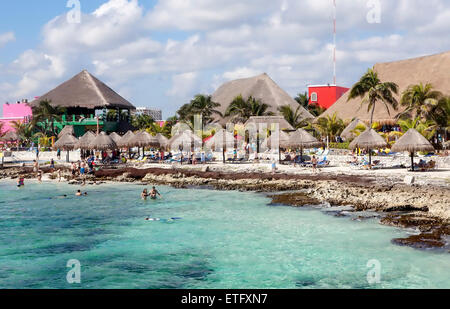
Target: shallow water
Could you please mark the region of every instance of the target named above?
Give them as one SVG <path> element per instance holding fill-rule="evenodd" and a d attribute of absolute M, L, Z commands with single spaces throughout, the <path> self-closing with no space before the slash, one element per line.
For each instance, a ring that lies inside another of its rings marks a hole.
<path fill-rule="evenodd" d="M 405 237 L 406 231 L 380 225 L 374 220 L 359 222 L 327 215 L 316 209 L 303 209 L 269 206 L 270 199 L 256 193 L 224 192 L 205 190 L 182 190 L 165 187 L 160 188 L 164 198 L 158 201 L 142 201 L 138 198 L 143 187 L 129 184 L 93 186 L 82 189 L 89 192 L 89 197 L 76 198 L 73 193 L 79 188 L 65 184 L 28 184 L 23 190 L 15 188 L 15 183 L 2 181 L 0 185 L 0 288 L 408 288 L 450 288 L 450 254 L 438 251 L 422 251 L 390 244 L 391 238 Z M 69 269 L 65 265 L 72 258 L 81 262 L 81 284 L 68 284 L 66 278 Z M 369 284 L 367 280 L 368 260 L 377 259 L 381 263 L 380 283 Z M 164 219 L 178 217 L 182 220 L 145 222 L 147 216 Z M 55 198 L 64 194 L 70 195 L 65 199 Z"/>

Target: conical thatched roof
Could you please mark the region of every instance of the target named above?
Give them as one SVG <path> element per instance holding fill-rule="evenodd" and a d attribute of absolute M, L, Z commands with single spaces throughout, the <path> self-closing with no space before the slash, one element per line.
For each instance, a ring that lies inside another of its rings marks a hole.
<path fill-rule="evenodd" d="M 289 140 L 286 144 L 286 147 L 297 147 L 302 148 L 317 147 L 322 145 L 323 143 L 319 141 L 309 133 L 306 131 L 302 129 L 298 129 L 298 130 L 290 134 Z"/>
<path fill-rule="evenodd" d="M 85 150 L 89 149 L 91 142 L 95 140 L 96 136 L 97 135 L 90 131 L 87 131 L 79 140 L 77 146 L 77 148 Z"/>
<path fill-rule="evenodd" d="M 357 118 L 356 118 L 344 129 L 340 136 L 346 141 L 356 137 L 356 135 L 352 132 L 358 125 L 362 125 L 366 127 L 368 127 L 362 121 Z"/>
<path fill-rule="evenodd" d="M 0 137 L 0 141 L 11 142 L 20 140 L 20 136 L 14 131 L 9 131 L 2 137 Z"/>
<path fill-rule="evenodd" d="M 142 131 L 138 133 L 128 141 L 128 147 L 160 147 L 158 139 L 147 132 L 146 131 Z"/>
<path fill-rule="evenodd" d="M 365 149 L 373 149 L 385 147 L 387 146 L 387 142 L 374 130 L 372 129 L 368 129 L 360 135 L 349 145 L 349 149 L 354 149 L 358 148 Z"/>
<path fill-rule="evenodd" d="M 375 64 L 374 68 L 382 82 L 395 82 L 399 87 L 399 92 L 396 98 L 400 101 L 401 94 L 406 90 L 408 86 L 422 82 L 423 84 L 430 83 L 433 85 L 434 89 L 442 92 L 446 94 L 450 93 L 450 81 L 448 69 L 450 66 L 450 51 L 445 53 L 395 62 Z M 367 111 L 367 105 L 361 106 L 361 98 L 354 99 L 347 102 L 349 93 L 348 91 L 332 106 L 320 117 L 331 116 L 336 112 L 339 118 L 348 121 L 356 117 L 367 123 L 370 121 L 370 112 Z M 396 122 L 395 117 L 406 108 L 399 106 L 398 112 L 391 110 L 390 116 L 387 112 L 383 103 L 377 105 L 374 116 L 374 121 L 379 122 L 383 124 Z"/>
<path fill-rule="evenodd" d="M 121 140 L 121 136 L 115 132 L 112 132 L 109 136 L 113 139 L 116 144 Z"/>
<path fill-rule="evenodd" d="M 67 150 L 71 150 L 76 149 L 76 148 L 78 144 L 78 139 L 73 136 L 74 135 L 68 134 L 66 134 L 59 138 L 58 141 L 54 144 L 54 148 Z"/>
<path fill-rule="evenodd" d="M 124 136 L 122 136 L 120 140 L 116 143 L 118 147 L 128 147 L 128 144 L 129 142 L 135 135 L 132 131 L 128 131 Z"/>
<path fill-rule="evenodd" d="M 432 151 L 435 149 L 430 142 L 421 134 L 417 130 L 413 129 L 409 129 L 407 133 L 402 136 L 395 144 L 392 148 L 392 151 L 396 152 L 409 151 L 407 152 L 428 151 Z"/>
<path fill-rule="evenodd" d="M 216 133 L 211 139 L 206 142 L 206 146 L 209 147 L 214 150 L 218 148 L 220 149 L 227 148 L 234 148 L 235 142 L 235 138 L 233 134 L 229 132 L 224 129 L 217 131 Z"/>
<path fill-rule="evenodd" d="M 58 135 L 58 138 L 61 138 L 63 135 L 68 134 L 74 135 L 74 127 L 71 125 L 66 125 L 61 131 Z"/>
<path fill-rule="evenodd" d="M 221 106 L 217 108 L 224 115 L 230 103 L 238 96 L 241 95 L 246 100 L 251 96 L 270 106 L 269 111 L 274 113 L 280 115 L 279 107 L 289 105 L 295 110 L 299 105 L 292 97 L 281 88 L 265 73 L 264 74 L 249 78 L 234 80 L 226 83 L 217 89 L 215 93 L 212 96 L 212 101 L 220 104 Z M 301 108 L 302 119 L 313 119 L 316 118 L 305 109 Z M 224 124 L 229 120 L 227 119 L 221 119 L 220 123 Z"/>
<path fill-rule="evenodd" d="M 49 92 L 43 95 L 36 100 L 30 103 L 31 107 L 37 106 L 41 100 L 49 100 L 53 106 L 58 106 L 67 108 L 71 107 L 74 108 L 76 107 L 92 109 L 97 108 L 113 108 L 136 109 L 133 105 L 105 84 L 85 70 L 82 71 L 82 72 L 57 87 Z"/>
<path fill-rule="evenodd" d="M 176 135 L 169 140 L 169 146 L 173 149 L 178 149 L 180 145 L 182 145 L 184 150 L 190 149 L 193 146 L 198 146 L 202 145 L 202 139 L 201 139 L 191 131 L 188 130 L 180 134 Z"/>
<path fill-rule="evenodd" d="M 274 124 L 278 124 L 280 130 L 294 130 L 294 128 L 287 122 L 283 116 L 263 116 L 259 117 L 252 117 L 246 122 L 246 126 L 253 123 L 256 124 L 262 124 L 262 123 L 266 124 L 268 129 L 272 128 Z"/>
<path fill-rule="evenodd" d="M 278 139 L 279 139 L 278 143 L 275 142 L 275 134 L 272 134 L 267 140 L 267 145 L 272 148 L 278 144 L 279 144 L 279 147 L 284 148 L 289 147 L 289 145 L 290 135 L 287 133 L 283 131 L 279 131 Z"/>
<path fill-rule="evenodd" d="M 104 132 L 102 132 L 89 144 L 89 149 L 96 150 L 113 150 L 117 148 L 117 146 L 113 139 Z"/>
<path fill-rule="evenodd" d="M 160 147 L 164 148 L 168 147 L 169 143 L 169 139 L 167 138 L 163 135 L 159 133 L 156 136 L 156 137 L 158 140 Z"/>

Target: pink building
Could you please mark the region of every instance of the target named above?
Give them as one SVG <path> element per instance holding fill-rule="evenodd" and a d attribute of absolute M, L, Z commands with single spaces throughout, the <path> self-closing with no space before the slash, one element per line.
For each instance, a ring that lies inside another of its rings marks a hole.
<path fill-rule="evenodd" d="M 18 102 L 14 104 L 8 103 L 3 104 L 3 117 L 0 118 L 0 122 L 4 124 L 2 129 L 4 133 L 14 130 L 11 123 L 14 121 L 20 121 L 22 122 L 27 121 L 31 118 L 32 114 L 32 110 L 30 106 L 28 106 L 28 100 L 22 100 L 22 102 Z"/>

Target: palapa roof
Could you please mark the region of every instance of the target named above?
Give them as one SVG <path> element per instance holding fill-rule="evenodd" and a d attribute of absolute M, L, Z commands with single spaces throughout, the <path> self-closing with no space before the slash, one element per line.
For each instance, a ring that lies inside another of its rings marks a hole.
<path fill-rule="evenodd" d="M 58 138 L 61 138 L 63 135 L 68 134 L 74 135 L 74 127 L 71 125 L 66 125 L 61 131 L 58 135 Z"/>
<path fill-rule="evenodd" d="M 123 136 L 122 136 L 120 140 L 116 143 L 118 147 L 128 147 L 128 145 L 129 141 L 136 135 L 131 131 L 129 131 Z"/>
<path fill-rule="evenodd" d="M 286 92 L 281 88 L 265 73 L 254 77 L 234 80 L 226 83 L 219 87 L 212 96 L 212 101 L 220 104 L 220 107 L 216 108 L 224 115 L 230 103 L 238 96 L 241 95 L 246 100 L 251 96 L 256 99 L 260 100 L 264 103 L 269 105 L 268 111 L 270 111 L 277 115 L 281 114 L 278 109 L 283 106 L 290 105 L 294 110 L 298 108 L 299 104 Z M 302 107 L 300 111 L 303 119 L 314 119 L 315 117 Z M 221 119 L 221 124 L 226 123 L 228 119 Z"/>
<path fill-rule="evenodd" d="M 147 132 L 145 131 L 140 131 L 140 132 L 136 134 L 131 138 L 129 139 L 127 143 L 129 147 L 158 147 L 160 146 L 159 141 L 158 139 Z"/>
<path fill-rule="evenodd" d="M 365 131 L 360 135 L 349 145 L 349 149 L 354 149 L 358 148 L 365 149 L 373 149 L 385 147 L 387 146 L 387 144 L 386 140 L 382 137 L 373 129 L 368 129 Z"/>
<path fill-rule="evenodd" d="M 279 141 L 278 140 L 279 147 L 284 148 L 289 146 L 290 135 L 289 134 L 285 132 L 280 130 L 279 133 L 278 137 Z M 273 144 L 275 147 L 275 134 L 272 134 L 267 140 L 267 145 L 271 148 Z"/>
<path fill-rule="evenodd" d="M 88 71 L 84 70 L 83 71 L 67 81 L 30 103 L 31 107 L 38 106 L 39 102 L 43 100 L 50 100 L 52 106 L 57 106 L 67 108 L 85 108 L 89 109 L 102 108 L 113 108 L 136 109 L 133 105 L 101 81 L 92 75 Z"/>
<path fill-rule="evenodd" d="M 169 144 L 169 139 L 165 137 L 165 136 L 160 133 L 159 132 L 156 136 L 156 138 L 157 138 L 160 145 L 160 147 L 164 147 L 164 148 L 168 146 Z"/>
<path fill-rule="evenodd" d="M 290 140 L 286 143 L 286 147 L 298 147 L 302 148 L 317 147 L 322 145 L 324 144 L 316 139 L 316 138 L 306 131 L 302 129 L 298 129 L 298 130 L 290 134 L 289 139 Z"/>
<path fill-rule="evenodd" d="M 88 149 L 92 141 L 96 138 L 96 134 L 90 131 L 87 131 L 78 141 L 77 148 L 85 150 Z"/>
<path fill-rule="evenodd" d="M 421 134 L 417 130 L 413 129 L 409 129 L 394 145 L 391 150 L 395 152 L 409 151 L 407 152 L 426 151 L 433 151 L 434 149 L 431 143 Z"/>
<path fill-rule="evenodd" d="M 217 148 L 233 148 L 235 144 L 235 138 L 233 134 L 229 132 L 224 129 L 217 131 L 213 137 L 206 142 L 206 146 L 211 148 L 215 150 Z"/>
<path fill-rule="evenodd" d="M 189 130 L 187 130 L 182 133 L 176 135 L 169 140 L 169 146 L 173 149 L 178 148 L 182 144 L 184 149 L 190 148 L 192 145 L 197 146 L 202 145 L 202 139 Z"/>
<path fill-rule="evenodd" d="M 121 140 L 121 136 L 115 132 L 112 132 L 109 136 L 113 139 L 116 144 Z"/>
<path fill-rule="evenodd" d="M 282 130 L 294 130 L 294 128 L 287 122 L 283 116 L 253 116 L 255 117 L 251 117 L 246 123 L 246 126 L 252 123 L 256 124 L 260 124 L 264 123 L 267 124 L 267 128 L 271 128 L 273 124 L 279 124 L 279 129 Z"/>
<path fill-rule="evenodd" d="M 54 148 L 57 148 L 67 150 L 72 150 L 76 148 L 78 144 L 78 139 L 71 134 L 66 134 L 59 138 L 58 141 L 54 144 Z"/>
<path fill-rule="evenodd" d="M 113 139 L 104 132 L 101 132 L 89 145 L 89 149 L 96 150 L 113 150 L 117 148 L 117 146 Z"/>
<path fill-rule="evenodd" d="M 10 142 L 14 141 L 18 141 L 20 138 L 20 136 L 16 133 L 18 132 L 13 131 L 9 131 L 2 137 L 0 137 L 0 140 L 3 141 Z"/>
<path fill-rule="evenodd" d="M 374 69 L 382 82 L 395 82 L 399 87 L 399 92 L 396 98 L 399 102 L 403 92 L 411 85 L 421 83 L 431 83 L 435 90 L 440 91 L 445 94 L 450 94 L 450 81 L 448 68 L 450 67 L 450 51 L 439 54 L 393 62 L 375 64 Z M 350 91 L 348 91 L 332 106 L 320 117 L 331 116 L 336 112 L 338 117 L 346 121 L 352 120 L 356 117 L 367 123 L 370 121 L 370 112 L 367 111 L 367 105 L 361 106 L 362 99 L 358 97 L 347 102 Z M 374 121 L 384 124 L 396 123 L 395 117 L 406 108 L 400 105 L 397 111 L 390 109 L 390 116 L 381 102 L 376 104 L 374 116 Z"/>
<path fill-rule="evenodd" d="M 357 118 L 356 118 L 344 129 L 340 136 L 345 140 L 343 141 L 349 140 L 356 137 L 355 133 L 351 132 L 359 125 L 362 125 L 366 127 L 367 127 L 366 124 Z"/>

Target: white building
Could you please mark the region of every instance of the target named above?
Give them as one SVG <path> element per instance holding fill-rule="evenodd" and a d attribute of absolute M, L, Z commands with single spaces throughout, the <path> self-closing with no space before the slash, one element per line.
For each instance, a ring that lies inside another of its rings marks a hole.
<path fill-rule="evenodd" d="M 135 114 L 138 115 L 147 115 L 151 117 L 155 121 L 162 121 L 162 111 L 160 110 L 152 109 L 145 107 L 137 107 L 136 110 Z"/>

